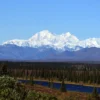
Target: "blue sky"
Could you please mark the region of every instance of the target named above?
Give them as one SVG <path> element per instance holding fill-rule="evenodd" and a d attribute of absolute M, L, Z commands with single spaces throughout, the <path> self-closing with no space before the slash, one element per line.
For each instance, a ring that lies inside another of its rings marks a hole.
<path fill-rule="evenodd" d="M 5 41 L 8 40 L 17 38 L 20 39 L 27 39 L 31 37 L 34 33 L 44 30 L 48 30 L 54 33 L 58 33 L 58 34 L 66 32 L 70 32 L 75 35 L 80 39 L 85 39 L 91 37 L 100 37 L 100 0 L 1 0 L 0 3 L 0 44 Z"/>

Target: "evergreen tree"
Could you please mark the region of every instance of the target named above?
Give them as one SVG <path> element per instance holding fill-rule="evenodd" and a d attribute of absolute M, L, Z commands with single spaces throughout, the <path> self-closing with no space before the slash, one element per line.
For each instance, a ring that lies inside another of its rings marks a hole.
<path fill-rule="evenodd" d="M 62 80 L 60 91 L 61 89 L 61 92 L 66 92 L 66 86 L 64 82 L 64 77 Z"/>
<path fill-rule="evenodd" d="M 48 86 L 50 89 L 51 84 L 50 80 L 50 76 L 48 82 Z"/>
<path fill-rule="evenodd" d="M 95 86 L 93 90 L 92 96 L 94 99 L 99 100 L 99 95 L 97 91 L 97 88 Z"/>
<path fill-rule="evenodd" d="M 61 88 L 60 87 L 61 91 L 62 92 L 66 92 L 66 86 L 64 82 L 65 76 L 64 69 L 65 71 L 65 65 L 63 71 L 62 75 L 62 79 Z"/>
<path fill-rule="evenodd" d="M 34 86 L 34 82 L 33 73 L 33 69 L 30 75 L 30 83 L 33 87 Z"/>
<path fill-rule="evenodd" d="M 26 80 L 27 80 L 29 75 L 28 70 L 27 68 L 26 73 Z"/>
<path fill-rule="evenodd" d="M 3 62 L 1 66 L 1 70 L 0 74 L 3 75 L 7 75 L 8 73 L 7 69 L 7 65 L 4 63 Z"/>
<path fill-rule="evenodd" d="M 53 88 L 54 88 L 53 78 L 51 79 L 51 83 L 50 87 Z"/>

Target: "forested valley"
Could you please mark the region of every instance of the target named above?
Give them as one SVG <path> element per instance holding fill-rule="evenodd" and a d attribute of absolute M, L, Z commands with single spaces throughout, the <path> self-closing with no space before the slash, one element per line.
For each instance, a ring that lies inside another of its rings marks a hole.
<path fill-rule="evenodd" d="M 10 98 L 5 100 L 99 100 L 99 94 L 97 91 L 96 87 L 99 87 L 100 85 L 100 64 L 87 63 L 65 62 L 11 62 L 5 61 L 7 62 L 1 61 L 0 64 L 0 100 L 4 100 L 9 97 Z M 87 85 L 91 86 L 90 85 L 94 87 L 93 93 L 92 94 L 88 93 L 83 93 L 83 94 L 76 92 L 71 92 L 66 90 L 65 84 L 68 84 L 66 83 L 71 84 Z M 40 85 L 36 85 L 35 82 L 36 80 L 49 82 L 48 83 L 48 87 L 44 87 Z M 58 90 L 53 87 L 53 83 L 56 83 L 54 82 L 59 82 L 61 85 L 60 89 Z M 21 80 L 28 80 L 26 83 L 18 81 Z M 12 94 L 10 93 L 14 93 L 14 95 Z M 60 97 L 58 96 L 61 95 Z M 51 90 L 49 90 L 50 88 Z M 49 92 L 51 91 L 51 93 Z M 5 83 L 7 84 L 4 84 Z M 44 90 L 46 91 L 43 91 Z M 20 98 L 17 98 L 18 97 Z"/>

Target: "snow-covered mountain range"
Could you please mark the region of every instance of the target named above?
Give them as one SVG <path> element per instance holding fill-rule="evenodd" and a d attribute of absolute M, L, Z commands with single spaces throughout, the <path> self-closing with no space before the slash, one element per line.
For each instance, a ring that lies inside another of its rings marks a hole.
<path fill-rule="evenodd" d="M 46 46 L 52 48 L 56 50 L 64 50 L 62 51 L 66 50 L 75 51 L 79 50 L 83 48 L 87 48 L 94 47 L 100 48 L 100 38 L 91 38 L 84 40 L 80 40 L 75 36 L 70 33 L 69 32 L 58 35 L 55 34 L 48 31 L 49 30 L 45 30 L 37 33 L 27 40 L 17 40 L 19 39 L 10 40 L 6 42 L 3 43 L 3 45 L 7 44 L 11 44 L 23 47 L 33 47 L 37 48 L 39 47 Z"/>
<path fill-rule="evenodd" d="M 7 41 L 3 43 L 0 47 L 0 60 L 29 60 L 34 61 L 32 60 L 53 61 L 100 61 L 100 38 L 91 38 L 84 40 L 80 40 L 75 36 L 70 33 L 69 32 L 58 35 L 50 32 L 48 30 L 44 30 L 44 31 L 39 32 L 35 34 L 30 38 L 26 40 L 20 40 L 16 39 Z"/>

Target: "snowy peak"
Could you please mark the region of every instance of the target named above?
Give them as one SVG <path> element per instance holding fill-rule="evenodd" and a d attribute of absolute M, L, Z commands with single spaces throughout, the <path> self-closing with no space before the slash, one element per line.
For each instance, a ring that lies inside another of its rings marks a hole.
<path fill-rule="evenodd" d="M 47 30 L 43 30 L 45 31 L 41 31 L 32 36 L 29 40 L 31 41 L 38 40 L 49 39 L 53 37 L 54 35 L 50 32 Z"/>
<path fill-rule="evenodd" d="M 50 38 L 52 35 L 53 37 L 53 34 L 47 30 L 43 30 L 45 31 L 39 31 L 41 32 L 37 33 L 40 37 L 45 38 L 45 37 Z"/>
<path fill-rule="evenodd" d="M 65 42 L 67 42 L 72 43 L 70 42 L 74 43 L 79 42 L 79 39 L 75 36 L 68 32 L 63 34 L 62 34 L 58 37 L 61 38 L 63 40 L 64 38 Z"/>
<path fill-rule="evenodd" d="M 91 38 L 84 40 L 82 40 L 82 41 L 77 38 L 77 37 L 73 35 L 69 32 L 58 35 L 59 34 L 54 34 L 48 31 L 48 30 L 45 30 L 41 31 L 33 35 L 32 37 L 27 40 L 19 40 L 17 39 L 8 41 L 3 43 L 3 45 L 8 44 L 15 45 L 23 47 L 25 46 L 30 47 L 36 47 L 34 48 L 43 47 L 45 46 L 58 50 L 56 49 L 60 50 L 64 50 L 62 51 L 66 50 L 69 50 L 74 51 L 72 50 L 76 51 L 79 50 L 83 48 L 87 48 L 94 47 L 100 48 L 100 38 Z"/>
<path fill-rule="evenodd" d="M 68 37 L 72 36 L 70 32 L 68 32 L 66 33 L 61 34 L 65 36 Z"/>
<path fill-rule="evenodd" d="M 70 33 L 69 32 L 61 34 L 62 35 L 57 35 L 52 33 L 47 30 L 46 30 L 39 32 L 32 36 L 29 40 L 30 46 L 33 47 L 48 46 L 49 46 L 55 49 L 63 49 L 63 51 L 65 47 L 68 46 L 70 48 L 74 48 L 71 46 L 73 46 L 77 45 L 75 43 L 79 41 L 77 38 L 78 37 L 76 37 Z"/>

